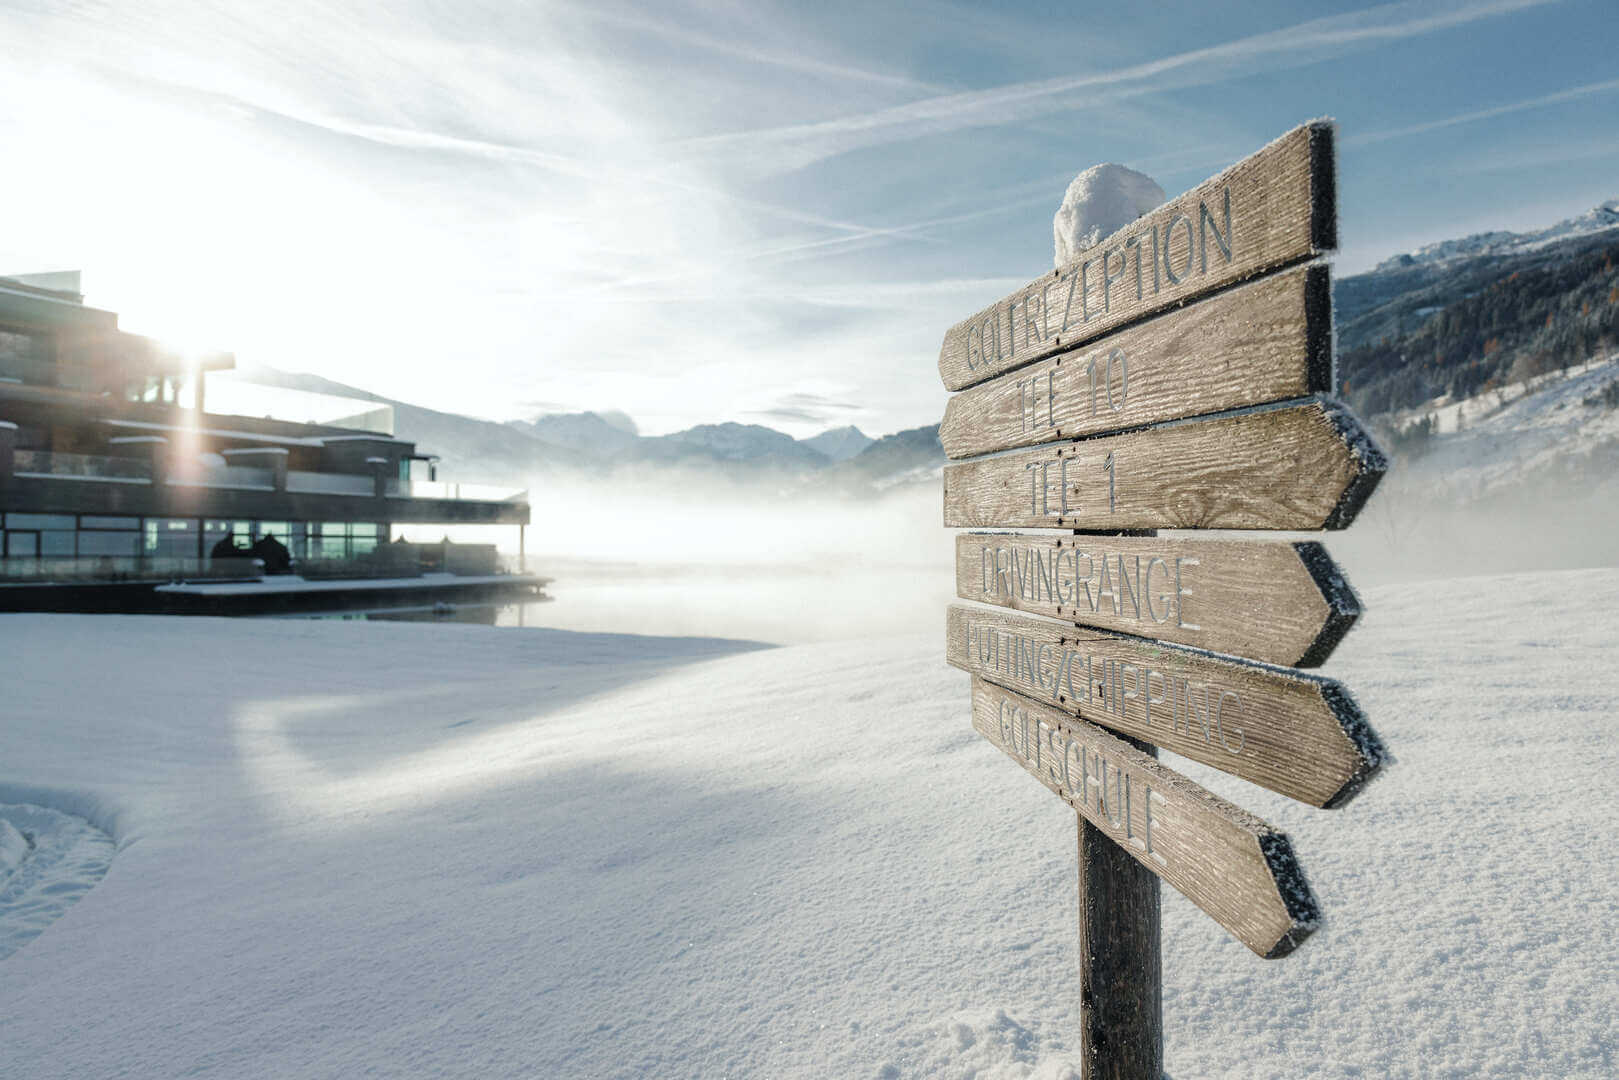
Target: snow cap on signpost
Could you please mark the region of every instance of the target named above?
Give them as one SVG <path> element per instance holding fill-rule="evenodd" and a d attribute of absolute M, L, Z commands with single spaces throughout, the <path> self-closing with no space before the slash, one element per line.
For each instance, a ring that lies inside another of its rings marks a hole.
<path fill-rule="evenodd" d="M 1054 218 L 1054 265 L 1060 268 L 1074 259 L 1080 252 L 1162 204 L 1167 199 L 1164 190 L 1149 176 L 1116 163 L 1104 163 L 1092 167 L 1079 174 L 1069 185 Z"/>

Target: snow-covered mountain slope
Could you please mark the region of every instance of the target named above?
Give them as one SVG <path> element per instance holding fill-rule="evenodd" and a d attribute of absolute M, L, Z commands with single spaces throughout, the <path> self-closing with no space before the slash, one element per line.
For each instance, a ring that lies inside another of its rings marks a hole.
<path fill-rule="evenodd" d="M 914 484 L 938 484 L 946 458 L 938 437 L 938 424 L 893 433 L 877 440 L 860 453 L 828 469 L 819 479 L 822 487 L 849 492 L 880 492 Z"/>
<path fill-rule="evenodd" d="M 1437 243 L 1387 259 L 1370 271 L 1337 279 L 1334 284 L 1334 304 L 1340 353 L 1380 339 L 1411 332 L 1447 305 L 1477 294 L 1494 282 L 1522 272 L 1556 266 L 1595 249 L 1619 242 L 1619 202 L 1618 198 L 1545 229 L 1524 233 L 1497 231 Z"/>
<path fill-rule="evenodd" d="M 640 440 L 633 420 L 623 413 L 604 414 L 588 411 L 579 413 L 543 415 L 527 421 L 512 421 L 511 426 L 543 442 L 595 456 L 605 457 L 632 449 Z"/>
<path fill-rule="evenodd" d="M 1325 538 L 1332 552 L 1357 584 L 1463 574 L 1497 573 L 1514 569 L 1619 565 L 1619 357 L 1561 371 L 1457 401 L 1440 400 L 1375 421 L 1379 441 L 1391 452 L 1394 464 L 1352 529 Z"/>
<path fill-rule="evenodd" d="M 1522 233 L 1494 231 L 1429 244 L 1410 252 L 1393 256 L 1378 265 L 1373 272 L 1408 268 L 1415 265 L 1444 266 L 1479 257 L 1519 254 L 1536 250 L 1556 241 L 1619 229 L 1619 198 L 1598 205 L 1586 212 L 1543 229 Z"/>
<path fill-rule="evenodd" d="M 1439 401 L 1388 418 L 1404 438 L 1397 442 L 1404 450 L 1400 463 L 1409 483 L 1418 486 L 1429 499 L 1460 503 L 1557 487 L 1601 501 L 1619 495 L 1619 353 L 1600 361 L 1454 402 Z"/>
<path fill-rule="evenodd" d="M 843 461 L 863 451 L 876 440 L 862 432 L 857 426 L 850 425 L 831 429 L 817 435 L 799 441 L 823 454 L 832 462 Z"/>
<path fill-rule="evenodd" d="M 943 665 L 940 633 L 739 653 L 717 642 L 408 624 L 0 615 L 0 646 L 10 661 L 0 712 L 0 802 L 40 802 L 92 816 L 119 844 L 106 878 L 0 966 L 1 1073 L 33 1080 L 107 1076 L 772 1077 L 1046 1078 L 1077 1077 L 1075 814 L 969 728 L 966 676 Z M 1363 590 L 1367 613 L 1326 671 L 1351 687 L 1397 761 L 1347 808 L 1320 812 L 1168 756 L 1165 761 L 1288 832 L 1327 916 L 1324 927 L 1287 960 L 1258 960 L 1171 889 L 1164 890 L 1164 1003 L 1168 1073 L 1201 1080 L 1344 1080 L 1364 1077 L 1610 1080 L 1619 1046 L 1619 863 L 1600 840 L 1619 809 L 1612 717 L 1619 708 L 1619 571 L 1528 574 Z"/>
<path fill-rule="evenodd" d="M 677 461 L 701 458 L 727 463 L 813 469 L 824 467 L 829 460 L 822 452 L 774 429 L 759 425 L 727 422 L 701 425 L 665 436 L 644 439 L 638 448 L 641 455 L 667 461 Z"/>

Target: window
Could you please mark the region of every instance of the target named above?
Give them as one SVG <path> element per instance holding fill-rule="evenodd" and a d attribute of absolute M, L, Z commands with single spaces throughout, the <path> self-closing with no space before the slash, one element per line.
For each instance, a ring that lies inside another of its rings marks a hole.
<path fill-rule="evenodd" d="M 230 533 L 236 546 L 245 549 L 251 542 L 251 522 L 244 520 L 218 520 L 210 519 L 205 522 L 204 545 L 204 555 L 209 554 L 218 542 Z"/>
<path fill-rule="evenodd" d="M 84 531 L 78 535 L 78 553 L 80 557 L 116 556 L 133 558 L 140 554 L 141 535 L 138 531 Z"/>
<path fill-rule="evenodd" d="M 145 521 L 144 532 L 143 553 L 150 557 L 177 558 L 195 557 L 197 553 L 197 522 L 190 519 L 168 519 L 152 518 Z"/>
<path fill-rule="evenodd" d="M 44 382 L 44 371 L 50 356 L 50 341 L 43 336 L 0 329 L 0 378 L 28 383 Z"/>
<path fill-rule="evenodd" d="M 61 529 L 72 531 L 77 525 L 74 515 L 29 514 L 23 513 L 8 513 L 5 518 L 5 528 L 10 529 Z"/>
<path fill-rule="evenodd" d="M 299 560 L 307 558 L 309 554 L 308 539 L 308 526 L 302 522 L 290 522 L 286 536 L 280 537 L 289 549 L 292 557 Z"/>
<path fill-rule="evenodd" d="M 47 530 L 39 533 L 40 541 L 40 554 L 49 557 L 73 557 L 75 553 L 75 532 L 66 530 Z"/>
<path fill-rule="evenodd" d="M 88 515 L 80 515 L 80 527 L 89 530 L 134 530 L 140 528 L 140 519 L 136 517 L 123 517 Z"/>

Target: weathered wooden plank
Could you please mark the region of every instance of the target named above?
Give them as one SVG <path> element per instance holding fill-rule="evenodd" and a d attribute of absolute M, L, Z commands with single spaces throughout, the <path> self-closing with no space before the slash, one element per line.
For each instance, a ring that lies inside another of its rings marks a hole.
<path fill-rule="evenodd" d="M 1312 542 L 996 533 L 963 533 L 956 537 L 956 590 L 960 598 L 1058 618 L 1073 623 L 1174 642 L 1270 663 L 1308 667 L 1322 664 L 1359 617 L 1359 600 L 1322 545 Z"/>
<path fill-rule="evenodd" d="M 1177 422 L 1133 432 L 1043 446 L 946 466 L 944 473 L 944 524 L 948 527 L 1057 527 L 1096 530 L 1216 528 L 1229 529 L 1342 529 L 1351 522 L 1387 468 L 1387 459 L 1346 407 L 1329 398 L 1312 398 L 1301 403 L 1261 407 L 1219 417 Z"/>
<path fill-rule="evenodd" d="M 1316 122 L 1291 131 L 1257 153 L 1099 242 L 1076 259 L 948 330 L 942 345 L 938 367 L 946 389 L 962 389 L 1063 349 L 1088 341 L 1136 320 L 1205 295 L 1217 289 L 1336 248 L 1336 203 L 1332 125 Z"/>
<path fill-rule="evenodd" d="M 1336 681 L 1290 669 L 1227 658 L 1144 639 L 1067 626 L 1047 620 L 958 604 L 947 609 L 947 659 L 952 665 L 1062 711 L 1209 765 L 1314 806 L 1344 805 L 1379 770 L 1384 758 L 1382 746 L 1347 691 Z"/>
<path fill-rule="evenodd" d="M 1248 283 L 1196 304 L 1160 315 L 1079 349 L 1071 350 L 951 396 L 939 431 L 947 455 L 956 458 L 1330 392 L 1334 389 L 1330 272 L 1324 264 L 1312 264 Z"/>
<path fill-rule="evenodd" d="M 1290 953 L 1319 923 L 1319 910 L 1286 836 L 1263 821 L 1215 795 L 1112 734 L 975 677 L 972 692 L 974 728 L 1048 787 L 1142 866 L 1175 887 L 1258 955 L 1273 959 Z"/>

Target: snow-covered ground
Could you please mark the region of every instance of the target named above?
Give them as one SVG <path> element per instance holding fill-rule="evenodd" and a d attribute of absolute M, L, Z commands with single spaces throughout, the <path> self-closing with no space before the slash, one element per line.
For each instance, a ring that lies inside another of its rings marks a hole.
<path fill-rule="evenodd" d="M 39 805 L 85 818 L 118 844 L 106 877 L 0 965 L 0 1075 L 8 1077 L 754 1077 L 1070 1077 L 1077 1025 L 1073 813 L 969 728 L 966 677 L 942 663 L 942 617 L 923 635 L 756 650 L 718 641 L 408 624 L 0 616 L 6 687 L 0 706 L 0 803 Z M 1316 811 L 1184 762 L 1171 763 L 1290 832 L 1328 917 L 1325 927 L 1287 960 L 1260 961 L 1179 896 L 1165 891 L 1165 1014 L 1170 1072 L 1176 1077 L 1612 1077 L 1619 1072 L 1619 861 L 1614 858 L 1619 571 L 1583 570 L 1365 589 L 1369 614 L 1327 668 L 1353 689 L 1399 762 L 1345 810 Z"/>

